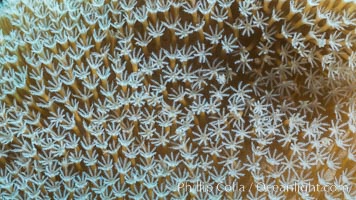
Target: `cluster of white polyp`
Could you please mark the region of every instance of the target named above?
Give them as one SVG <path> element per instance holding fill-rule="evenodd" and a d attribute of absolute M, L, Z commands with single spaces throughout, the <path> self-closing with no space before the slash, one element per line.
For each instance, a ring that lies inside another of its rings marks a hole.
<path fill-rule="evenodd" d="M 7 1 L 0 7 L 0 199 L 316 199 L 355 199 L 356 125 L 356 1 L 284 0 L 191 0 L 187 1 L 167 0 L 20 0 Z"/>

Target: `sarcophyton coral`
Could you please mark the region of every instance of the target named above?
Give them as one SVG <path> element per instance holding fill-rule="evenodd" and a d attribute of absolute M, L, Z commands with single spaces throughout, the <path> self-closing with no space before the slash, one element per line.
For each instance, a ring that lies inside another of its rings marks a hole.
<path fill-rule="evenodd" d="M 259 1 L 255 0 L 148 0 L 144 1 L 128 0 L 8 0 L 0 8 L 0 193 L 2 199 L 355 199 L 356 125 L 356 14 L 355 1 L 315 0 L 302 1 L 282 0 Z"/>

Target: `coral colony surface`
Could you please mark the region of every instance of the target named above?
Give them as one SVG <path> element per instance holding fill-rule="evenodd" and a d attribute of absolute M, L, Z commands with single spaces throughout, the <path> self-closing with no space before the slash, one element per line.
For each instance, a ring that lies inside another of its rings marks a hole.
<path fill-rule="evenodd" d="M 0 14 L 0 199 L 234 199 L 356 199 L 356 67 L 356 2 L 351 0 L 184 0 L 8 0 L 1 3 Z"/>

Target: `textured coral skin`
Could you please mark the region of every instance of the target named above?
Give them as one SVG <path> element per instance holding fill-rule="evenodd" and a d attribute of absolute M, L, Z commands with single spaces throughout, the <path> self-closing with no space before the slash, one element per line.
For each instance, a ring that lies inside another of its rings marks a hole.
<path fill-rule="evenodd" d="M 165 0 L 136 1 L 132 0 L 45 0 L 8 0 L 0 5 L 0 199 L 355 199 L 356 125 L 356 3 L 352 1 L 313 0 L 303 1 L 272 0 L 268 1 L 246 0 L 191 0 L 187 1 Z"/>

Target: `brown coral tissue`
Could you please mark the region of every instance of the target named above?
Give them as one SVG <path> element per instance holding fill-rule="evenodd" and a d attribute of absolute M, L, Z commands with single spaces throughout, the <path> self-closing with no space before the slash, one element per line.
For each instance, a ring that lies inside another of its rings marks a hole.
<path fill-rule="evenodd" d="M 272 200 L 306 199 L 311 200 L 356 199 L 356 0 L 75 0 L 4 0 L 0 5 L 0 199 L 92 199 L 115 200 L 187 199 Z"/>

